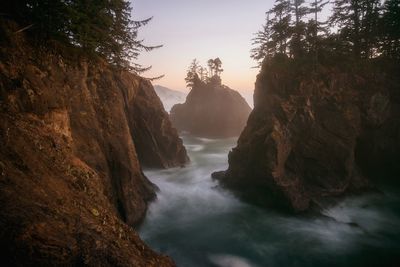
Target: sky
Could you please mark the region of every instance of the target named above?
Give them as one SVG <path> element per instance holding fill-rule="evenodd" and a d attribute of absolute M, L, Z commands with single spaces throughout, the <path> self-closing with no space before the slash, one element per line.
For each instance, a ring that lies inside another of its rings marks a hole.
<path fill-rule="evenodd" d="M 154 77 L 165 74 L 165 78 L 153 82 L 176 90 L 187 91 L 185 82 L 186 70 L 195 57 L 202 65 L 207 66 L 207 59 L 219 57 L 223 64 L 224 71 L 221 76 L 223 83 L 233 89 L 246 93 L 253 91 L 258 69 L 253 68 L 257 63 L 250 58 L 251 40 L 254 35 L 261 27 L 265 20 L 265 12 L 273 6 L 274 0 L 198 0 L 194 1 L 188 0 L 132 0 L 133 14 L 134 21 L 152 17 L 154 18 L 150 23 L 139 30 L 139 38 L 144 40 L 145 45 L 165 45 L 162 48 L 148 52 L 143 52 L 138 59 L 138 63 L 147 66 L 152 66 L 152 70 L 142 74 L 146 77 Z"/>

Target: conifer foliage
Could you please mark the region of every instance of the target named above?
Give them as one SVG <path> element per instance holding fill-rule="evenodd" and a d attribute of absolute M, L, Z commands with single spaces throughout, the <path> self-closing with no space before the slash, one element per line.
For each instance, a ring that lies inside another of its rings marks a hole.
<path fill-rule="evenodd" d="M 99 55 L 107 59 L 110 64 L 140 73 L 148 69 L 133 62 L 141 51 L 149 51 L 161 46 L 147 46 L 143 44 L 143 41 L 138 39 L 138 29 L 148 23 L 152 19 L 150 18 L 140 21 L 134 21 L 131 17 L 132 9 L 129 1 L 123 0 L 16 0 L 11 2 L 7 1 L 2 1 L 0 9 L 4 10 L 3 16 L 13 19 L 22 27 L 27 26 L 31 26 L 26 32 L 35 40 L 43 43 L 43 40 L 55 40 L 82 48 L 88 54 L 95 55 Z"/>
<path fill-rule="evenodd" d="M 348 59 L 354 61 L 382 57 L 400 60 L 400 0 L 334 0 L 330 1 L 324 0 L 276 0 L 274 6 L 266 12 L 266 22 L 260 31 L 256 33 L 253 42 L 254 47 L 251 51 L 251 57 L 258 62 L 259 67 L 263 61 L 272 58 L 279 54 L 294 59 L 306 60 L 314 57 L 314 63 L 318 65 L 319 55 L 323 55 L 327 58 L 334 58 L 338 61 Z M 327 6 L 331 8 L 331 15 L 325 21 L 321 20 L 319 15 Z"/>
<path fill-rule="evenodd" d="M 222 63 L 221 59 L 217 57 L 217 58 L 208 60 L 207 63 L 209 70 L 201 65 L 195 58 L 190 65 L 187 71 L 187 75 L 185 79 L 188 88 L 192 88 L 198 85 L 203 84 L 210 84 L 219 85 L 221 84 L 221 80 L 220 76 L 223 71 L 222 67 Z"/>

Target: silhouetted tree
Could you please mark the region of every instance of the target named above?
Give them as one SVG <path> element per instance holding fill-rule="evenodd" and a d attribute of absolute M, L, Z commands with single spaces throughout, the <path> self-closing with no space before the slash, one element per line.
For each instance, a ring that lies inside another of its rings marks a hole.
<path fill-rule="evenodd" d="M 51 38 L 59 40 L 66 40 L 67 38 L 68 21 L 69 17 L 68 13 L 69 7 L 65 1 L 59 0 L 17 0 L 13 1 L 1 1 L 0 4 L 2 15 L 18 22 L 22 28 L 28 25 L 33 25 L 29 28 L 29 32 L 34 34 L 35 39 L 46 39 Z"/>
<path fill-rule="evenodd" d="M 275 45 L 276 49 L 276 53 L 285 54 L 287 48 L 287 44 L 291 34 L 290 21 L 291 21 L 290 6 L 290 2 L 286 0 L 276 0 L 274 7 L 269 11 L 273 15 L 272 24 L 271 44 Z"/>
<path fill-rule="evenodd" d="M 334 3 L 334 11 L 330 19 L 332 24 L 340 28 L 339 34 L 341 40 L 347 42 L 351 48 L 355 58 L 371 58 L 374 54 L 372 49 L 374 45 L 378 40 L 376 39 L 379 22 L 380 0 L 336 0 Z"/>
<path fill-rule="evenodd" d="M 214 61 L 214 72 L 216 76 L 218 76 L 222 73 L 220 72 L 223 72 L 222 65 L 222 60 L 221 62 L 220 58 L 215 58 Z"/>
<path fill-rule="evenodd" d="M 139 28 L 147 24 L 152 18 L 141 21 L 136 21 L 132 20 L 131 15 L 132 9 L 129 1 L 124 0 L 16 0 L 14 1 L 2 1 L 0 5 L 2 9 L 5 13 L 2 15 L 17 21 L 21 26 L 32 25 L 27 31 L 33 39 L 38 41 L 39 44 L 43 44 L 45 40 L 53 39 L 80 47 L 88 54 L 99 55 L 107 59 L 110 64 L 137 72 L 141 72 L 148 69 L 141 66 L 133 62 L 137 57 L 141 51 L 150 51 L 161 46 L 145 46 L 142 40 L 137 39 L 137 33 Z"/>
<path fill-rule="evenodd" d="M 301 57 L 304 49 L 304 44 L 303 46 L 302 41 L 305 35 L 306 28 L 306 24 L 303 20 L 303 17 L 309 13 L 310 13 L 310 9 L 304 5 L 306 1 L 302 0 L 294 0 L 289 2 L 291 11 L 295 19 L 293 25 L 291 26 L 293 34 L 290 42 L 291 44 L 291 54 L 296 58 Z"/>
<path fill-rule="evenodd" d="M 400 59 L 400 0 L 386 0 L 383 6 L 383 15 L 380 24 L 380 28 L 379 30 L 380 34 L 380 38 L 382 46 L 380 47 L 379 52 L 390 58 Z"/>
<path fill-rule="evenodd" d="M 209 74 L 211 78 L 214 74 L 213 69 L 214 71 L 214 61 L 213 59 L 209 59 L 207 62 L 207 63 L 209 70 Z"/>
<path fill-rule="evenodd" d="M 270 13 L 266 11 L 266 15 L 267 15 L 265 24 L 262 26 L 262 30 L 258 31 L 255 35 L 255 36 L 252 40 L 252 45 L 255 45 L 256 47 L 251 49 L 251 56 L 254 60 L 258 62 L 257 68 L 258 67 L 260 67 L 262 63 L 265 58 L 270 58 L 275 52 L 275 47 L 272 41 L 271 40 L 272 29 L 272 24 L 270 18 Z"/>
<path fill-rule="evenodd" d="M 187 71 L 187 74 L 185 79 L 187 87 L 192 89 L 195 86 L 200 82 L 201 82 L 201 79 L 199 78 L 198 71 L 200 67 L 199 62 L 196 60 L 198 59 L 194 59 L 190 65 Z"/>
<path fill-rule="evenodd" d="M 378 32 L 380 16 L 380 11 L 381 7 L 380 4 L 380 0 L 364 0 L 361 4 L 362 8 L 361 21 L 361 48 L 362 56 L 366 58 L 370 58 L 375 56 L 376 52 L 373 48 L 378 41 Z"/>
<path fill-rule="evenodd" d="M 198 69 L 198 73 L 200 77 L 201 81 L 206 82 L 208 77 L 208 73 L 207 68 L 205 68 L 201 66 Z"/>
<path fill-rule="evenodd" d="M 197 86 L 202 85 L 213 85 L 211 86 L 221 85 L 221 79 L 219 76 L 222 71 L 223 71 L 222 66 L 222 62 L 219 57 L 214 59 L 209 59 L 207 62 L 210 72 L 208 72 L 206 67 L 201 66 L 197 60 L 195 59 L 192 61 L 187 71 L 187 74 L 185 80 L 188 88 L 192 89 Z M 211 73 L 214 75 L 207 75 Z"/>
<path fill-rule="evenodd" d="M 329 31 L 322 25 L 326 24 L 319 21 L 318 15 L 329 2 L 330 1 L 324 0 L 314 0 L 314 2 L 310 4 L 310 13 L 314 13 L 314 19 L 310 20 L 307 26 L 307 32 L 306 36 L 308 37 L 309 50 L 313 52 L 314 54 L 314 64 L 317 65 L 318 63 L 318 48 L 319 50 L 318 36 L 319 32 L 323 31 L 322 32 L 326 33 Z"/>

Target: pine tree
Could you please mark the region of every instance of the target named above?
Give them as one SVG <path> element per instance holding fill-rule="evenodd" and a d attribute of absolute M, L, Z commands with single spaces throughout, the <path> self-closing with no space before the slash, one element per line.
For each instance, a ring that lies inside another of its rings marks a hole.
<path fill-rule="evenodd" d="M 132 10 L 128 1 L 120 0 L 98 0 L 95 5 L 91 0 L 71 0 L 71 28 L 73 39 L 83 48 L 91 53 L 99 53 L 106 58 L 111 64 L 128 69 L 130 69 L 138 73 L 149 70 L 137 64 L 131 62 L 131 60 L 136 59 L 141 51 L 150 51 L 161 46 L 150 47 L 143 45 L 143 42 L 137 39 L 137 33 L 139 28 L 150 22 L 151 18 L 141 21 L 134 21 L 130 18 Z"/>
<path fill-rule="evenodd" d="M 381 32 L 380 36 L 382 47 L 380 52 L 384 54 L 387 57 L 396 59 L 400 59 L 400 0 L 386 0 L 383 6 L 383 14 L 380 25 L 381 26 L 380 31 Z"/>
<path fill-rule="evenodd" d="M 269 60 L 280 54 L 285 54 L 295 59 L 300 58 L 305 59 L 312 55 L 314 66 L 318 66 L 319 60 L 332 64 L 339 60 L 370 59 L 378 57 L 385 57 L 395 59 L 400 58 L 400 0 L 333 0 L 333 12 L 327 22 L 321 22 L 318 15 L 328 4 L 329 0 L 314 0 L 307 8 L 304 0 L 294 0 L 290 1 L 276 0 L 274 7 L 267 12 L 267 21 L 263 26 L 262 30 L 256 33 L 252 44 L 256 46 L 251 51 L 251 57 L 257 61 L 260 66 L 264 60 Z M 305 15 L 314 14 L 313 18 Z"/>
<path fill-rule="evenodd" d="M 208 73 L 207 68 L 205 68 L 201 66 L 198 69 L 198 75 L 200 76 L 200 80 L 203 82 L 206 82 L 208 77 Z"/>
<path fill-rule="evenodd" d="M 336 0 L 335 3 L 334 12 L 331 18 L 331 23 L 340 27 L 340 37 L 352 47 L 352 51 L 355 58 L 371 58 L 374 54 L 372 50 L 374 43 L 378 41 L 376 38 L 378 34 L 377 31 L 379 22 L 380 0 Z"/>
<path fill-rule="evenodd" d="M 352 44 L 353 48 L 353 54 L 356 58 L 360 58 L 360 41 L 359 34 L 360 30 L 359 21 L 359 15 L 358 0 L 355 0 L 355 4 L 352 5 L 353 0 L 334 0 L 334 6 L 333 13 L 330 19 L 331 25 L 339 27 L 339 35 L 341 39 L 345 43 Z"/>
<path fill-rule="evenodd" d="M 255 36 L 252 40 L 252 45 L 257 47 L 251 49 L 251 58 L 258 62 L 257 67 L 261 67 L 262 62 L 266 58 L 270 58 L 274 55 L 275 51 L 275 48 L 273 43 L 271 40 L 272 29 L 272 24 L 270 18 L 270 13 L 266 11 L 266 21 L 261 30 L 256 33 L 255 32 Z"/>
<path fill-rule="evenodd" d="M 138 40 L 137 35 L 139 28 L 147 24 L 152 18 L 141 21 L 136 21 L 132 20 L 130 2 L 125 0 L 17 0 L 12 2 L 9 6 L 2 2 L 1 6 L 5 11 L 7 16 L 15 20 L 21 25 L 32 25 L 28 33 L 41 43 L 46 40 L 55 39 L 82 48 L 88 55 L 99 55 L 107 59 L 110 64 L 139 73 L 148 69 L 141 66 L 133 62 L 137 57 L 141 51 L 149 51 L 162 46 L 148 46 L 144 45 L 142 40 Z"/>
<path fill-rule="evenodd" d="M 207 62 L 208 67 L 209 69 L 209 73 L 210 77 L 214 76 L 214 71 L 213 73 L 214 67 L 214 61 L 213 59 L 209 59 Z"/>
<path fill-rule="evenodd" d="M 309 5 L 311 5 L 310 9 L 310 13 L 314 13 L 314 19 L 311 19 L 308 24 L 307 29 L 307 36 L 309 36 L 308 41 L 307 39 L 309 46 L 309 50 L 313 52 L 314 54 L 314 65 L 317 66 L 318 62 L 318 51 L 320 47 L 319 46 L 319 38 L 318 36 L 321 31 L 327 34 L 328 30 L 323 27 L 324 23 L 320 22 L 318 16 L 318 15 L 329 2 L 330 1 L 322 0 L 313 0 L 315 1 Z"/>
<path fill-rule="evenodd" d="M 375 55 L 373 47 L 375 46 L 378 40 L 377 38 L 378 34 L 379 21 L 380 17 L 380 0 L 363 0 L 361 3 L 362 9 L 361 7 L 362 12 L 361 17 L 361 29 L 360 33 L 361 37 L 361 50 L 362 56 L 366 58 L 370 58 Z"/>
<path fill-rule="evenodd" d="M 269 11 L 274 17 L 272 20 L 272 32 L 271 37 L 272 43 L 276 44 L 277 53 L 286 54 L 287 50 L 287 44 L 291 34 L 290 23 L 291 19 L 290 10 L 290 5 L 289 1 L 283 0 L 276 0 L 274 7 Z"/>
<path fill-rule="evenodd" d="M 310 9 L 305 6 L 305 0 L 294 0 L 290 2 L 290 8 L 294 18 L 295 18 L 293 25 L 291 26 L 293 34 L 291 40 L 291 52 L 294 58 L 298 58 L 302 56 L 304 49 L 304 45 L 302 42 L 305 36 L 306 27 L 306 23 L 303 21 L 303 17 L 309 13 Z"/>
<path fill-rule="evenodd" d="M 187 74 L 185 79 L 187 87 L 193 89 L 201 80 L 199 77 L 198 72 L 201 67 L 198 62 L 197 59 L 193 59 L 193 60 L 189 67 L 187 71 Z"/>
<path fill-rule="evenodd" d="M 223 72 L 222 65 L 222 60 L 221 62 L 220 58 L 216 57 L 218 58 L 216 58 L 212 61 L 214 61 L 214 72 L 216 76 L 218 76 L 222 73 L 220 72 Z"/>
<path fill-rule="evenodd" d="M 51 38 L 64 41 L 67 40 L 68 16 L 68 6 L 66 2 L 62 0 L 16 0 L 14 1 L 2 1 L 0 5 L 3 15 L 7 18 L 14 20 L 19 23 L 21 27 L 31 26 L 28 32 L 34 39 L 38 41 Z"/>

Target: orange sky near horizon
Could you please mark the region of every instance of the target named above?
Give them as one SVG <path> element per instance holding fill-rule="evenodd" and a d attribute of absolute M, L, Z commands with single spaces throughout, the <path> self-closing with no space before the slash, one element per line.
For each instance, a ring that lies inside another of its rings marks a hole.
<path fill-rule="evenodd" d="M 153 82 L 175 90 L 188 91 L 185 82 L 186 72 L 188 67 L 194 58 L 198 59 L 203 66 L 207 65 L 208 59 L 218 57 L 222 60 L 224 72 L 220 75 L 224 84 L 247 95 L 254 90 L 254 85 L 259 69 L 255 68 L 256 62 L 250 58 L 251 43 L 255 33 L 260 30 L 265 21 L 265 12 L 273 7 L 275 0 L 253 0 L 249 1 L 237 0 L 198 0 L 194 1 L 184 0 L 131 0 L 133 9 L 132 14 L 135 21 L 153 17 L 152 21 L 147 25 L 139 29 L 139 39 L 143 39 L 146 45 L 156 45 L 163 44 L 164 47 L 148 52 L 143 52 L 138 59 L 138 63 L 147 66 L 153 66 L 151 70 L 143 74 L 144 77 L 155 77 L 164 74 L 164 78 Z M 331 9 L 329 4 L 319 16 L 326 19 Z"/>
<path fill-rule="evenodd" d="M 144 27 L 140 28 L 139 38 L 145 40 L 145 44 L 152 45 L 164 44 L 164 47 L 147 53 L 143 52 L 138 59 L 139 63 L 147 66 L 152 65 L 152 69 L 142 75 L 146 77 L 154 77 L 165 73 L 165 77 L 153 82 L 175 90 L 188 91 L 184 80 L 188 66 L 194 58 L 198 59 L 202 65 L 207 66 L 207 59 L 219 57 L 222 61 L 224 71 L 221 76 L 223 83 L 233 89 L 248 93 L 254 90 L 254 85 L 258 69 L 253 68 L 256 64 L 250 57 L 251 41 L 254 33 L 260 29 L 265 20 L 265 11 L 272 6 L 274 1 L 256 0 L 249 1 L 235 0 L 202 0 L 198 1 L 176 0 L 136 0 L 132 2 L 134 20 L 138 20 L 153 16 L 153 20 Z"/>

